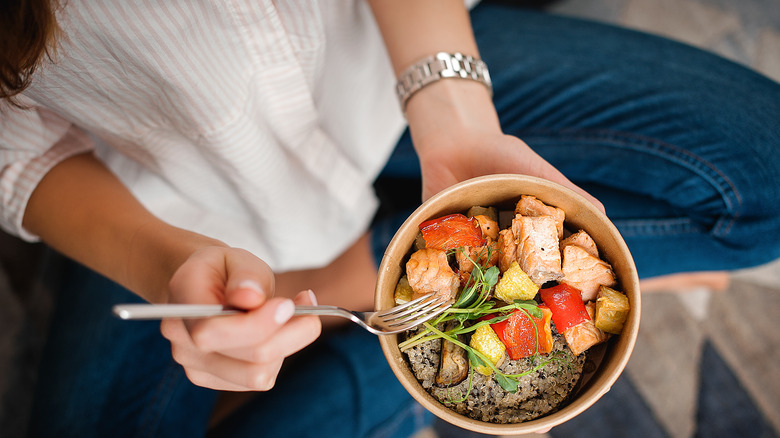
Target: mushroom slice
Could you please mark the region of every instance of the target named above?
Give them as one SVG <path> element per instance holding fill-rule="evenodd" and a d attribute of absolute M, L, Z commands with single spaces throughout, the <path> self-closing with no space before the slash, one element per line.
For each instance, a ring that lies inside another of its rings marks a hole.
<path fill-rule="evenodd" d="M 436 379 L 436 383 L 443 386 L 450 386 L 458 384 L 468 376 L 469 366 L 466 350 L 461 347 L 445 339 L 442 341 L 442 347 L 440 357 L 440 364 Z"/>

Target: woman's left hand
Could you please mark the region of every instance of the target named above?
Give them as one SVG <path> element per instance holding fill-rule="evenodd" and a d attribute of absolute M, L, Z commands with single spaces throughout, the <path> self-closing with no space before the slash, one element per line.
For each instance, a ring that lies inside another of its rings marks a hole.
<path fill-rule="evenodd" d="M 559 171 L 535 152 L 521 139 L 503 133 L 491 99 L 484 86 L 475 82 L 458 80 L 442 80 L 425 87 L 409 100 L 407 112 L 412 139 L 420 160 L 423 184 L 423 200 L 427 199 L 447 187 L 470 178 L 492 174 L 519 174 L 539 177 L 565 186 L 584 196 L 603 211 L 603 205 L 595 198 L 571 182 Z"/>
<path fill-rule="evenodd" d="M 491 133 L 478 133 L 472 137 L 461 135 L 456 140 L 445 139 L 426 146 L 420 156 L 423 181 L 423 198 L 425 199 L 454 184 L 467 179 L 484 175 L 505 173 L 535 176 L 563 185 L 585 197 L 602 210 L 603 206 L 598 200 L 571 182 L 559 171 L 535 152 L 523 141 L 516 137 L 498 132 Z"/>

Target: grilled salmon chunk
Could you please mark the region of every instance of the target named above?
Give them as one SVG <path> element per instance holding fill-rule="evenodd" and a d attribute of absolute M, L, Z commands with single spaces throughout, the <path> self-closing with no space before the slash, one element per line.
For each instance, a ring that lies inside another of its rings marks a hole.
<path fill-rule="evenodd" d="M 574 245 L 578 246 L 582 248 L 594 257 L 598 257 L 599 255 L 597 246 L 595 242 L 583 229 L 561 241 L 560 247 L 562 254 L 565 247 L 569 245 Z"/>
<path fill-rule="evenodd" d="M 561 209 L 545 204 L 534 196 L 526 195 L 522 195 L 515 208 L 515 214 L 519 214 L 523 216 L 535 217 L 542 216 L 551 216 L 555 221 L 558 238 L 561 239 L 563 235 L 565 216 L 565 212 Z"/>
<path fill-rule="evenodd" d="M 463 247 L 458 249 L 455 254 L 458 265 L 458 272 L 461 284 L 465 285 L 469 278 L 473 270 L 476 263 L 486 269 L 496 265 L 499 259 L 498 251 L 487 245 L 475 247 Z"/>
<path fill-rule="evenodd" d="M 517 260 L 517 243 L 510 227 L 499 232 L 499 236 L 497 241 L 498 257 L 498 266 L 501 273 L 505 272 L 511 265 L 511 264 Z"/>
<path fill-rule="evenodd" d="M 485 215 L 477 215 L 473 217 L 477 222 L 482 232 L 482 236 L 488 239 L 488 243 L 494 241 L 498 238 L 499 228 L 498 224 L 496 221 Z"/>
<path fill-rule="evenodd" d="M 563 251 L 563 277 L 560 281 L 578 289 L 581 291 L 583 301 L 587 302 L 595 299 L 599 289 L 603 285 L 609 287 L 616 285 L 616 278 L 611 266 L 607 263 L 594 256 L 580 246 L 574 245 L 567 245 Z"/>
<path fill-rule="evenodd" d="M 449 265 L 446 251 L 438 249 L 426 248 L 417 251 L 412 254 L 406 265 L 406 270 L 409 284 L 414 292 L 413 298 L 417 298 L 432 292 L 446 299 L 455 298 L 459 287 L 460 281 L 457 275 Z"/>
<path fill-rule="evenodd" d="M 593 319 L 595 312 L 595 303 L 591 302 L 586 304 L 586 309 L 591 319 L 584 321 L 577 325 L 566 330 L 563 334 L 569 347 L 576 356 L 592 347 L 592 346 L 605 341 L 609 338 L 609 334 L 603 332 L 596 327 Z"/>
<path fill-rule="evenodd" d="M 521 268 L 531 279 L 535 283 L 540 286 L 549 281 L 558 280 L 564 276 L 561 267 L 561 258 L 556 221 L 552 216 L 529 217 L 520 215 L 516 215 L 512 223 L 512 232 L 517 243 L 517 261 Z"/>

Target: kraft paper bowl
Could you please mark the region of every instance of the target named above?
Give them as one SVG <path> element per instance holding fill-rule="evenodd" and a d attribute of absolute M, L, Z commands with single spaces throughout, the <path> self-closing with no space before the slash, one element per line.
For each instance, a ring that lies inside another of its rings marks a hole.
<path fill-rule="evenodd" d="M 405 389 L 423 406 L 441 419 L 459 427 L 479 433 L 498 435 L 511 435 L 542 431 L 559 425 L 582 413 L 609 390 L 626 366 L 638 335 L 641 307 L 638 276 L 632 257 L 622 237 L 606 215 L 580 195 L 562 186 L 539 178 L 517 175 L 491 175 L 472 179 L 451 187 L 431 198 L 414 211 L 399 229 L 386 250 L 380 266 L 375 296 L 375 310 L 381 310 L 394 306 L 393 294 L 396 284 L 405 271 L 404 265 L 419 230 L 418 225 L 422 222 L 448 214 L 462 212 L 473 206 L 495 206 L 503 210 L 511 210 L 521 195 L 533 195 L 545 203 L 563 209 L 566 214 L 566 228 L 570 231 L 585 230 L 596 242 L 602 257 L 611 264 L 617 276 L 620 288 L 629 298 L 631 309 L 621 334 L 613 337 L 603 346 L 592 347 L 598 351 L 595 371 L 584 375 L 573 396 L 565 405 L 554 412 L 527 422 L 512 424 L 497 424 L 478 421 L 456 413 L 437 401 L 420 385 L 409 367 L 404 354 L 398 349 L 398 335 L 380 336 L 380 344 L 392 370 Z"/>

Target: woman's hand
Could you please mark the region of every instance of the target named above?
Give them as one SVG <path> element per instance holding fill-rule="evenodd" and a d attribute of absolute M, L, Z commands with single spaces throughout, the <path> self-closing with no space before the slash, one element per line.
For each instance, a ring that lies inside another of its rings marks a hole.
<path fill-rule="evenodd" d="M 220 390 L 237 391 L 267 390 L 272 388 L 284 359 L 313 342 L 321 332 L 320 320 L 315 316 L 292 317 L 295 304 L 306 305 L 317 304 L 312 291 L 302 291 L 291 300 L 286 298 L 274 298 L 274 274 L 264 262 L 246 251 L 233 248 L 214 246 L 198 250 L 177 270 L 170 282 L 170 302 L 182 303 L 221 304 L 246 310 L 241 314 L 195 320 L 167 319 L 161 323 L 161 332 L 171 342 L 173 358 L 183 366 L 189 379 L 197 385 Z"/>
<path fill-rule="evenodd" d="M 570 181 L 559 171 L 536 153 L 524 142 L 516 137 L 497 132 L 481 132 L 471 137 L 463 135 L 456 139 L 444 138 L 439 141 L 433 141 L 424 147 L 419 148 L 422 172 L 423 188 L 423 198 L 425 199 L 454 184 L 473 177 L 491 174 L 508 173 L 535 176 L 560 184 L 575 191 L 589 200 L 603 210 L 601 203 L 596 199 Z"/>
<path fill-rule="evenodd" d="M 603 211 L 603 206 L 599 201 L 571 182 L 559 171 L 536 153 L 521 139 L 503 133 L 487 89 L 481 83 L 459 80 L 442 80 L 425 87 L 409 100 L 407 111 L 411 135 L 421 163 L 423 186 L 423 199 L 427 199 L 447 187 L 473 177 L 499 173 L 519 174 L 539 177 L 565 186 L 584 196 Z"/>

